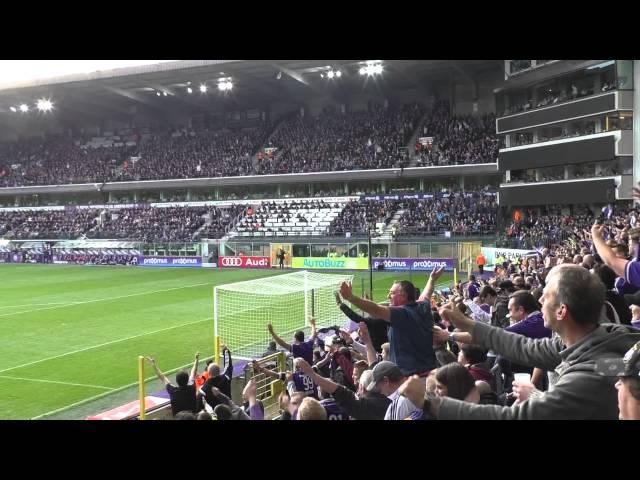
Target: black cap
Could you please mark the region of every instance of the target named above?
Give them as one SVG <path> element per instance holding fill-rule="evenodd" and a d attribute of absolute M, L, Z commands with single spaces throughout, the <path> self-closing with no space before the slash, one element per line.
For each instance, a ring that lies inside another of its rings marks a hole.
<path fill-rule="evenodd" d="M 626 353 L 623 358 L 607 358 L 596 360 L 595 371 L 598 373 L 605 376 L 626 377 L 640 377 L 640 340 L 630 348 Z"/>

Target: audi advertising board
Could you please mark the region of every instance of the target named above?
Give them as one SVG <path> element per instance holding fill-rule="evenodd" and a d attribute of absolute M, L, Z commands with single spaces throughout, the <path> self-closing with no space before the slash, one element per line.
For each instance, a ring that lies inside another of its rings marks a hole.
<path fill-rule="evenodd" d="M 270 268 L 270 261 L 269 257 L 263 256 L 220 256 L 218 260 L 218 266 L 221 268 Z"/>
<path fill-rule="evenodd" d="M 452 271 L 454 268 L 454 259 L 450 258 L 373 258 L 373 269 L 381 269 L 395 271 L 407 271 L 411 270 L 422 271 L 431 271 L 435 268 L 444 267 L 445 271 Z"/>
<path fill-rule="evenodd" d="M 175 256 L 137 256 L 137 262 L 139 266 L 158 267 L 202 267 L 202 259 L 198 256 L 191 257 Z"/>

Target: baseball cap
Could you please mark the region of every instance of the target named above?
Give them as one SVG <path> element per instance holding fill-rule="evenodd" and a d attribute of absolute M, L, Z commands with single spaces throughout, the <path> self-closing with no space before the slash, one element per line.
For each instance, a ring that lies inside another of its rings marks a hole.
<path fill-rule="evenodd" d="M 372 373 L 372 378 L 371 382 L 367 387 L 367 391 L 373 391 L 376 387 L 378 382 L 382 380 L 385 376 L 392 380 L 400 380 L 403 376 L 402 372 L 397 365 L 392 362 L 388 361 L 381 361 L 373 368 Z"/>
<path fill-rule="evenodd" d="M 607 358 L 596 360 L 595 371 L 598 373 L 605 376 L 626 377 L 640 377 L 640 340 L 630 348 L 626 353 L 623 358 Z"/>

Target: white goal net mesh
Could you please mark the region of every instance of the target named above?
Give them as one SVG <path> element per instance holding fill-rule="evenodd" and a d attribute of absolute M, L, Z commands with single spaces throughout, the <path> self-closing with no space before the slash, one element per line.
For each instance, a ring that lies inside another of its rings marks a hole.
<path fill-rule="evenodd" d="M 336 305 L 334 293 L 343 281 L 353 281 L 353 275 L 316 273 L 307 271 L 299 271 L 292 273 L 222 285 L 214 287 L 214 313 L 215 335 L 233 352 L 234 356 L 257 358 L 265 351 L 271 338 L 267 330 L 267 324 L 271 322 L 276 333 L 284 340 L 291 343 L 295 331 L 302 330 L 309 334 L 309 319 L 313 315 L 319 328 L 338 324 L 342 326 L 346 318 Z"/>

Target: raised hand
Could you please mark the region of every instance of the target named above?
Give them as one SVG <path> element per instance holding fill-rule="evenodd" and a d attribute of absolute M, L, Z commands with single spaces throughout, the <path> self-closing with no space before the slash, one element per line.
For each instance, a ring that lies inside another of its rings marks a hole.
<path fill-rule="evenodd" d="M 306 374 L 313 373 L 314 373 L 312 368 L 307 361 L 302 358 L 299 357 L 294 360 L 294 367 L 299 370 Z"/>
<path fill-rule="evenodd" d="M 600 238 L 600 239 L 604 238 L 604 232 L 605 226 L 601 224 L 596 223 L 595 222 L 591 228 L 591 234 L 593 238 Z"/>
<path fill-rule="evenodd" d="M 365 322 L 360 322 L 359 325 L 359 334 L 360 338 L 365 345 L 371 343 L 370 333 L 369 335 L 368 327 Z"/>
<path fill-rule="evenodd" d="M 340 287 L 340 293 L 342 297 L 348 300 L 350 300 L 353 296 L 351 283 L 346 282 L 342 282 L 341 286 Z"/>
<path fill-rule="evenodd" d="M 468 332 L 472 330 L 474 326 L 475 322 L 471 319 L 467 317 L 459 310 L 451 305 L 452 304 L 448 304 L 439 309 L 440 316 L 462 331 Z"/>
<path fill-rule="evenodd" d="M 444 271 L 444 267 L 436 268 L 434 267 L 433 271 L 430 274 L 430 279 L 434 280 L 435 281 L 441 276 Z"/>
<path fill-rule="evenodd" d="M 413 376 L 407 379 L 399 388 L 399 393 L 409 399 L 415 406 L 420 407 L 424 404 L 424 400 L 426 389 L 426 385 L 417 375 L 413 375 Z"/>

